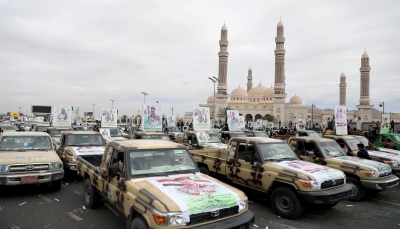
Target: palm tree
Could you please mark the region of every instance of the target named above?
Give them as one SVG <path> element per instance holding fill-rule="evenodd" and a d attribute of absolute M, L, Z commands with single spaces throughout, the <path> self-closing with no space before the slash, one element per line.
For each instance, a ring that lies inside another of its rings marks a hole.
<path fill-rule="evenodd" d="M 231 110 L 231 108 L 229 107 L 223 107 L 219 108 L 219 109 L 216 115 L 216 116 L 221 119 L 224 119 L 225 123 L 227 122 L 227 110 Z"/>

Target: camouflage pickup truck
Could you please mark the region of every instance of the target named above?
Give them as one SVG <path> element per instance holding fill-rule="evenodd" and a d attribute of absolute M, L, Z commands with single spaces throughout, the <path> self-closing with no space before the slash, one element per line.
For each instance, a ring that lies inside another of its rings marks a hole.
<path fill-rule="evenodd" d="M 101 161 L 104 152 L 104 148 L 105 142 L 102 137 L 100 133 L 92 131 L 65 131 L 61 134 L 59 145 L 56 146 L 56 151 L 63 163 L 66 177 L 72 177 L 76 176 L 77 171 L 76 166 L 77 158 L 80 157 L 84 158 L 92 163 L 96 163 L 96 161 Z"/>
<path fill-rule="evenodd" d="M 323 165 L 343 171 L 346 175 L 346 182 L 352 186 L 352 194 L 349 200 L 358 201 L 364 197 L 366 190 L 378 191 L 382 191 L 394 188 L 399 186 L 399 178 L 393 175 L 391 167 L 384 163 L 379 162 L 346 155 L 346 154 L 335 140 L 317 137 L 293 137 L 289 139 L 289 144 L 293 150 L 297 153 L 301 160 Z"/>
<path fill-rule="evenodd" d="M 202 150 L 190 150 L 194 159 L 199 167 L 201 172 L 205 174 L 209 174 L 246 187 L 265 193 L 265 197 L 270 201 L 273 211 L 278 215 L 289 219 L 293 219 L 301 215 L 304 209 L 304 203 L 323 205 L 327 207 L 332 207 L 341 201 L 346 200 L 351 196 L 351 186 L 346 183 L 346 176 L 342 171 L 300 160 L 290 147 L 286 141 L 268 138 L 258 137 L 233 137 L 229 142 L 227 150 L 220 149 Z"/>
<path fill-rule="evenodd" d="M 48 134 L 41 132 L 5 132 L 0 135 L 0 186 L 6 186 L 30 184 L 36 184 L 49 183 L 52 191 L 59 191 L 61 188 L 61 184 L 64 173 L 63 170 L 63 165 L 57 155 L 53 150 L 50 137 Z"/>
<path fill-rule="evenodd" d="M 389 165 L 392 169 L 392 174 L 396 175 L 396 176 L 400 177 L 400 155 L 386 152 L 368 150 L 369 155 L 371 159 L 372 160 L 385 163 Z M 343 145 L 347 147 L 347 152 L 346 152 L 349 156 L 353 156 L 357 157 L 358 147 L 357 149 L 357 144 L 362 142 L 356 138 L 352 136 L 327 135 L 325 135 L 322 137 L 335 140 L 338 143 Z"/>
<path fill-rule="evenodd" d="M 175 142 L 178 142 L 189 147 L 189 149 L 226 149 L 227 145 L 222 143 L 219 137 L 218 133 L 209 132 L 197 131 L 186 131 L 188 132 L 181 133 L 177 135 L 176 134 Z"/>
<path fill-rule="evenodd" d="M 201 174 L 186 146 L 169 141 L 159 140 L 128 140 L 124 141 L 112 141 L 107 144 L 102 160 L 100 164 L 93 164 L 79 156 L 77 164 L 79 174 L 83 177 L 84 197 L 84 202 L 87 207 L 93 208 L 105 201 L 109 202 L 126 220 L 126 228 L 137 229 L 160 228 L 198 228 L 202 229 L 215 228 L 236 228 L 251 229 L 254 223 L 254 215 L 248 208 L 248 199 L 244 193 L 207 175 Z"/>

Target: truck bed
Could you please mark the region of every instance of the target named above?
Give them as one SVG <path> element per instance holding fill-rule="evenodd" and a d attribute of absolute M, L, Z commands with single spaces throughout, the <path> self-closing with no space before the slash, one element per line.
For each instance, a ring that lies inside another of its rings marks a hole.
<path fill-rule="evenodd" d="M 203 167 L 207 165 L 208 170 L 213 173 L 217 173 L 225 176 L 226 174 L 226 169 L 225 171 L 226 166 L 227 150 L 223 149 L 210 149 L 208 150 L 190 150 L 190 154 L 191 153 L 193 158 L 196 162 L 199 167 Z"/>

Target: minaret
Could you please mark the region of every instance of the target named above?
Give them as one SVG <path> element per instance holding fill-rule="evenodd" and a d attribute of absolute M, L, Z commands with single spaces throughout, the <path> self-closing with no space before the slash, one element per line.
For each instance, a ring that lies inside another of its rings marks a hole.
<path fill-rule="evenodd" d="M 252 70 L 251 65 L 248 70 L 248 74 L 247 81 L 248 79 L 247 86 L 247 92 L 249 92 L 252 88 L 253 86 L 252 81 L 253 77 L 252 74 Z"/>
<path fill-rule="evenodd" d="M 274 52 L 275 54 L 275 79 L 273 99 L 273 115 L 278 118 L 276 119 L 283 122 L 287 120 L 283 120 L 284 114 L 284 108 L 286 95 L 285 90 L 285 52 L 284 45 L 285 41 L 284 32 L 284 26 L 281 20 L 277 23 L 277 36 L 275 39 L 276 44 L 276 48 Z"/>
<path fill-rule="evenodd" d="M 347 87 L 346 81 L 346 77 L 344 73 L 342 72 L 341 76 L 340 77 L 340 85 L 339 83 L 340 90 L 340 94 L 339 105 L 342 106 L 346 106 L 346 85 Z"/>
<path fill-rule="evenodd" d="M 227 39 L 228 33 L 226 25 L 225 26 L 225 22 L 221 29 L 221 38 L 219 42 L 220 48 L 220 52 L 218 53 L 219 59 L 219 64 L 218 77 L 219 81 L 218 84 L 215 104 L 216 108 L 216 112 L 222 107 L 227 107 L 227 103 L 229 96 L 227 93 L 227 75 L 228 57 L 229 53 L 228 52 L 228 45 L 229 43 Z"/>
<path fill-rule="evenodd" d="M 360 96 L 359 105 L 357 105 L 359 118 L 360 116 L 362 121 L 363 122 L 367 122 L 371 121 L 371 118 L 372 114 L 371 110 L 373 107 L 373 105 L 370 105 L 370 99 L 369 95 L 370 87 L 370 72 L 371 68 L 369 64 L 370 59 L 368 54 L 365 51 L 362 56 L 361 60 L 360 75 Z"/>

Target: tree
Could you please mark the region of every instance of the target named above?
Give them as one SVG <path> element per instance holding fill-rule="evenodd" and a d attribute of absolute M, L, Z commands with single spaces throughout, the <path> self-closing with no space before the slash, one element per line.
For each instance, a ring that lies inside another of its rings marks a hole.
<path fill-rule="evenodd" d="M 262 120 L 266 120 L 270 122 L 276 121 L 276 118 L 272 115 L 268 114 L 264 116 L 263 115 Z"/>
<path fill-rule="evenodd" d="M 227 120 L 227 110 L 231 110 L 231 108 L 229 107 L 223 107 L 219 108 L 219 109 L 216 115 L 218 118 L 223 119 L 224 119 L 226 124 Z"/>

